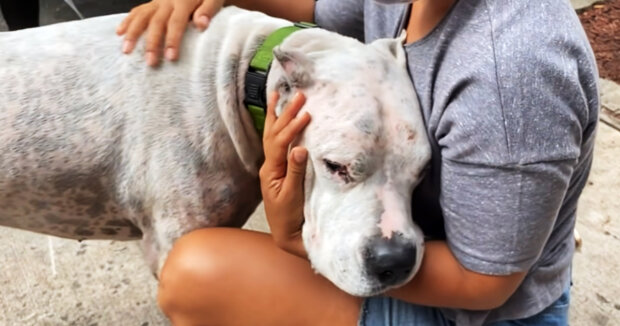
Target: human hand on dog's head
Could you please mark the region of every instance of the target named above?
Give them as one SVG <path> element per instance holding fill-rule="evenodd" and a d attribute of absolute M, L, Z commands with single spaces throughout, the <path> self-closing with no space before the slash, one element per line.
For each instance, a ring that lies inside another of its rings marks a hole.
<path fill-rule="evenodd" d="M 201 29 L 206 29 L 211 19 L 223 6 L 225 0 L 154 0 L 131 9 L 128 15 L 117 28 L 117 35 L 125 35 L 122 51 L 127 54 L 132 52 L 138 39 L 147 28 L 145 59 L 148 65 L 153 66 L 158 63 L 160 54 L 160 45 L 165 33 L 164 57 L 168 60 L 176 60 L 179 56 L 179 47 L 188 22 L 188 17 L 192 16 L 194 24 Z"/>
<path fill-rule="evenodd" d="M 307 257 L 302 241 L 301 232 L 304 218 L 303 213 L 304 204 L 303 183 L 308 151 L 302 147 L 294 147 L 289 151 L 290 145 L 310 121 L 310 115 L 306 112 L 298 116 L 296 115 L 305 103 L 305 98 L 302 93 L 297 93 L 280 116 L 276 118 L 275 107 L 278 101 L 278 93 L 274 92 L 270 97 L 267 112 L 263 137 L 263 146 L 265 154 L 265 161 L 259 172 L 266 216 L 275 243 L 284 250 L 301 257 Z"/>

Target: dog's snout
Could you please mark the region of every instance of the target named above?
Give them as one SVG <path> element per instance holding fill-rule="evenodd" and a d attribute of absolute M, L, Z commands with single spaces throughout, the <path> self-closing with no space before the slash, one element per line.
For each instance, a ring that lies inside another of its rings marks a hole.
<path fill-rule="evenodd" d="M 375 278 L 381 285 L 386 286 L 398 284 L 406 280 L 411 274 L 415 264 L 417 254 L 415 245 L 404 240 L 402 236 L 398 235 L 394 235 L 390 238 L 379 236 L 373 237 L 370 241 L 364 253 L 364 257 L 367 271 L 370 276 Z"/>

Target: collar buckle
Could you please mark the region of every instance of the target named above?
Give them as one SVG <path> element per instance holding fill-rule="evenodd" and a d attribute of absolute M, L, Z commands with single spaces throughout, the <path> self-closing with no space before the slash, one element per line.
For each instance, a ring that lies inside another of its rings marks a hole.
<path fill-rule="evenodd" d="M 267 72 L 270 70 L 265 71 L 259 70 L 252 67 L 249 67 L 245 77 L 245 95 L 244 104 L 247 106 L 252 105 L 264 108 L 266 108 L 267 104 L 266 97 L 266 92 Z"/>

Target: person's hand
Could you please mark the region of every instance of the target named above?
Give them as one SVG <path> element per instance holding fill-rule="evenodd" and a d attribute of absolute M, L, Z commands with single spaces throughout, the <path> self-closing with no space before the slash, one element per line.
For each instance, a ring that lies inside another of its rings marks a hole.
<path fill-rule="evenodd" d="M 165 33 L 165 44 L 163 54 L 167 60 L 176 60 L 179 56 L 179 47 L 191 14 L 194 24 L 201 29 L 205 29 L 213 17 L 223 6 L 225 0 L 154 0 L 131 9 L 128 15 L 117 28 L 117 35 L 125 35 L 122 51 L 127 54 L 132 52 L 138 39 L 145 30 L 147 30 L 145 59 L 148 65 L 153 66 L 159 62 L 161 42 Z"/>
<path fill-rule="evenodd" d="M 307 150 L 302 147 L 296 147 L 288 151 L 290 144 L 294 140 L 310 121 L 310 115 L 306 112 L 298 116 L 297 114 L 305 102 L 305 98 L 301 93 L 297 93 L 280 116 L 276 118 L 275 109 L 279 94 L 275 92 L 270 97 L 267 112 L 263 137 L 263 144 L 265 155 L 265 161 L 260 170 L 261 189 L 263 197 L 265 212 L 272 236 L 277 246 L 284 250 L 301 257 L 306 257 L 301 236 L 301 227 L 304 221 L 303 210 L 304 203 L 303 186 L 307 156 Z"/>

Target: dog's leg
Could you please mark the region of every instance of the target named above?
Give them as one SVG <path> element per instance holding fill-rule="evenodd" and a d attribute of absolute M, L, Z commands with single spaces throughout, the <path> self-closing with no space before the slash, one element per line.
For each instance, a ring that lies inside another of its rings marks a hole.
<path fill-rule="evenodd" d="M 196 197 L 190 196 L 186 198 L 178 198 L 174 201 L 166 200 L 157 201 L 153 208 L 151 224 L 148 229 L 143 230 L 142 248 L 147 262 L 154 275 L 158 276 L 164 263 L 168 253 L 177 239 L 183 235 L 196 229 L 205 227 L 216 226 L 216 223 L 212 223 L 204 214 L 204 209 L 199 208 L 196 202 L 191 201 Z"/>
<path fill-rule="evenodd" d="M 159 260 L 160 258 L 160 251 L 158 242 L 155 239 L 154 234 L 152 230 L 143 230 L 143 237 L 141 241 L 141 247 L 146 262 L 154 277 L 158 278 L 159 274 L 158 274 L 161 268 Z"/>
<path fill-rule="evenodd" d="M 169 251 L 179 237 L 196 229 L 216 226 L 241 227 L 260 202 L 260 190 L 257 177 L 249 176 L 233 157 L 234 153 L 214 153 L 210 156 L 198 155 L 182 137 L 176 139 L 168 137 L 160 148 L 155 149 L 151 157 L 157 158 L 158 163 L 149 171 L 147 178 L 153 186 L 148 189 L 145 201 L 150 220 L 147 227 L 143 222 L 143 247 L 146 258 L 156 275 L 161 269 Z"/>
<path fill-rule="evenodd" d="M 177 239 L 185 234 L 200 228 L 221 226 L 232 227 L 241 227 L 256 206 L 258 202 L 253 202 L 242 207 L 237 207 L 233 205 L 228 209 L 219 208 L 227 213 L 216 214 L 219 212 L 211 207 L 209 211 L 205 209 L 196 209 L 195 203 L 185 202 L 182 201 L 170 206 L 161 206 L 153 210 L 153 221 L 151 229 L 147 230 L 143 230 L 143 235 L 142 245 L 146 259 L 155 275 L 159 275 L 168 254 Z"/>

